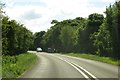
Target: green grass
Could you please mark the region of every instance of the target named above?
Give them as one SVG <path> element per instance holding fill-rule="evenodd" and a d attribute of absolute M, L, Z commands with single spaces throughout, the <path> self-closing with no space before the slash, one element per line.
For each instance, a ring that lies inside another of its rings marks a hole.
<path fill-rule="evenodd" d="M 37 56 L 35 54 L 31 53 L 24 53 L 26 54 L 22 54 L 15 56 L 3 56 L 2 59 L 2 77 L 5 78 L 15 78 L 19 76 L 26 70 L 32 66 L 34 63 L 35 65 L 35 63 L 37 60 Z"/>
<path fill-rule="evenodd" d="M 2 56 L 0 56 L 0 79 L 2 76 Z"/>
<path fill-rule="evenodd" d="M 95 55 L 90 54 L 86 54 L 74 53 L 68 53 L 70 54 L 65 54 L 65 55 L 79 57 L 89 59 L 103 62 L 115 65 L 119 65 L 118 61 L 119 63 L 120 61 L 112 59 L 113 58 L 107 57 L 102 57 Z"/>

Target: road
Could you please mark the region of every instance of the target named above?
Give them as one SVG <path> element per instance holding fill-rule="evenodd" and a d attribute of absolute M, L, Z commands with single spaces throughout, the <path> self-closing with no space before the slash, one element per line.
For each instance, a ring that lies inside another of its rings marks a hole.
<path fill-rule="evenodd" d="M 96 61 L 80 58 L 79 58 L 68 56 L 58 54 L 54 54 L 42 52 L 31 52 L 34 53 L 38 56 L 38 62 L 28 70 L 19 77 L 22 78 L 84 78 L 86 80 L 90 80 L 90 78 L 95 78 L 97 80 L 101 79 L 99 78 L 118 78 L 118 66 L 111 65 L 109 64 Z M 114 79 L 116 80 L 118 79 Z"/>

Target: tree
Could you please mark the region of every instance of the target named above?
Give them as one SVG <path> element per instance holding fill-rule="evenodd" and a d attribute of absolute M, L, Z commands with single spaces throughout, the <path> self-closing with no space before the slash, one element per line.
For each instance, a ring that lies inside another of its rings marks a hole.
<path fill-rule="evenodd" d="M 45 33 L 45 31 L 39 31 L 41 32 L 36 32 L 34 35 L 34 45 L 33 43 L 34 49 L 32 50 L 35 50 L 39 47 L 43 49 L 43 46 L 41 42 L 42 40 L 42 38 Z"/>
<path fill-rule="evenodd" d="M 62 43 L 62 47 L 64 52 L 72 52 L 73 51 L 74 39 L 74 29 L 70 26 L 66 26 L 62 28 L 60 36 L 59 36 Z"/>
<path fill-rule="evenodd" d="M 109 56 L 113 58 L 119 58 L 120 54 L 117 53 L 120 53 L 120 26 L 120 19 L 119 21 L 120 15 L 120 0 L 113 5 L 111 5 L 107 8 L 106 9 L 106 17 L 104 18 L 105 17 L 101 14 L 95 13 L 89 15 L 88 18 L 76 17 L 78 18 L 72 19 L 64 20 L 60 22 L 53 20 L 51 23 L 55 24 L 47 31 L 43 37 L 42 42 L 46 48 L 46 49 L 50 47 L 51 48 L 57 48 L 55 49 L 59 52 L 72 52 L 87 53 L 96 54 L 100 56 Z"/>
<path fill-rule="evenodd" d="M 95 48 L 93 44 L 93 42 L 90 38 L 90 35 L 93 34 L 93 33 L 98 31 L 99 27 L 102 23 L 104 18 L 102 14 L 92 13 L 94 14 L 90 14 L 87 20 L 83 19 L 83 23 L 84 22 L 80 28 L 79 26 L 79 29 L 77 31 L 77 42 L 76 47 L 78 48 L 77 51 L 83 53 L 90 53 L 94 54 L 95 52 Z"/>
<path fill-rule="evenodd" d="M 0 3 L 0 53 L 3 53 L 2 52 L 2 20 L 4 13 L 3 9 L 5 6 L 5 4 L 1 3 L 1 0 Z M 0 55 L 1 55 L 2 54 L 0 54 Z"/>
<path fill-rule="evenodd" d="M 97 52 L 96 50 L 97 54 L 98 54 L 102 56 L 108 56 L 113 58 L 116 59 L 116 58 L 119 59 L 120 57 L 119 58 L 120 54 L 119 55 L 120 51 L 120 41 L 119 43 L 120 38 L 119 36 L 120 32 L 119 25 L 120 25 L 119 21 L 120 13 L 120 2 L 116 2 L 114 5 L 110 5 L 107 9 L 106 7 L 106 11 L 105 14 L 106 12 L 106 17 L 102 25 L 101 25 L 99 30 L 97 31 L 99 32 L 93 32 L 95 33 L 91 35 L 91 39 L 93 39 L 94 45 L 96 48 L 97 46 Z"/>
<path fill-rule="evenodd" d="M 2 53 L 4 55 L 15 55 L 23 53 L 27 51 L 28 51 L 29 48 L 32 43 L 32 36 L 33 38 L 32 32 L 31 32 L 27 29 L 26 29 L 24 25 L 18 23 L 14 20 L 9 20 L 9 18 L 7 17 L 3 17 L 2 22 L 2 48 L 3 46 Z"/>
<path fill-rule="evenodd" d="M 102 14 L 94 13 L 92 14 L 90 14 L 88 18 L 87 28 L 89 29 L 90 34 L 94 32 L 98 31 L 98 30 L 100 26 L 103 22 L 104 18 Z"/>
<path fill-rule="evenodd" d="M 42 43 L 46 49 L 47 52 L 47 48 L 57 49 L 55 50 L 58 52 L 59 52 L 61 47 L 61 43 L 59 37 L 60 31 L 60 27 L 58 22 L 57 24 L 51 27 L 52 28 L 48 30 L 43 37 L 42 42 Z"/>
<path fill-rule="evenodd" d="M 5 13 L 3 10 L 3 9 L 5 6 L 5 4 L 1 3 L 1 0 L 0 3 L 0 20 L 2 20 L 3 16 Z"/>
<path fill-rule="evenodd" d="M 59 22 L 56 20 L 52 20 L 51 24 L 57 24 Z"/>
<path fill-rule="evenodd" d="M 120 19 L 119 21 L 120 15 L 120 1 L 119 1 L 117 2 L 112 6 L 110 5 L 106 10 L 106 16 L 107 24 L 106 25 L 110 33 L 111 38 L 112 42 L 113 52 L 112 53 L 114 58 L 119 58 L 120 59 L 119 55 L 120 56 L 119 52 L 120 54 L 120 41 L 119 43 L 120 39 L 120 27 L 119 29 L 120 23 Z"/>
<path fill-rule="evenodd" d="M 102 25 L 101 25 L 99 30 L 97 31 L 99 32 L 95 32 L 91 35 L 91 39 L 93 39 L 94 45 L 97 49 L 96 52 L 97 55 L 103 56 L 107 56 L 112 57 L 112 49 L 111 40 L 110 33 L 107 28 L 106 25 L 107 24 L 106 21 L 106 19 Z"/>

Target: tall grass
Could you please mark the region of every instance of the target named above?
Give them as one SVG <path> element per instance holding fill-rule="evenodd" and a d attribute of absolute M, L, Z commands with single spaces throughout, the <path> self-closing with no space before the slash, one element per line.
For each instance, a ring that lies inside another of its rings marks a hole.
<path fill-rule="evenodd" d="M 0 79 L 2 76 L 2 56 L 0 54 Z"/>
<path fill-rule="evenodd" d="M 23 53 L 25 54 L 21 54 L 16 56 L 3 56 L 2 59 L 2 77 L 5 78 L 15 78 L 22 74 L 23 72 L 29 68 L 36 62 L 37 58 L 37 56 L 35 54 L 31 53 Z"/>

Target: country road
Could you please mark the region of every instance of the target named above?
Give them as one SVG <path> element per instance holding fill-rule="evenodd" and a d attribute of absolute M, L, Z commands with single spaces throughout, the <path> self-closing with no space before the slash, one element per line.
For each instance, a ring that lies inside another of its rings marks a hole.
<path fill-rule="evenodd" d="M 35 53 L 38 57 L 38 62 L 28 70 L 19 77 L 22 78 L 85 78 L 85 80 L 90 80 L 88 79 L 93 80 L 89 78 L 96 78 L 94 79 L 99 80 L 99 78 L 118 78 L 118 66 L 116 66 L 100 62 L 86 59 L 73 57 L 57 54 L 54 54 L 42 52 L 38 52 L 38 53 L 33 51 L 32 53 Z"/>

